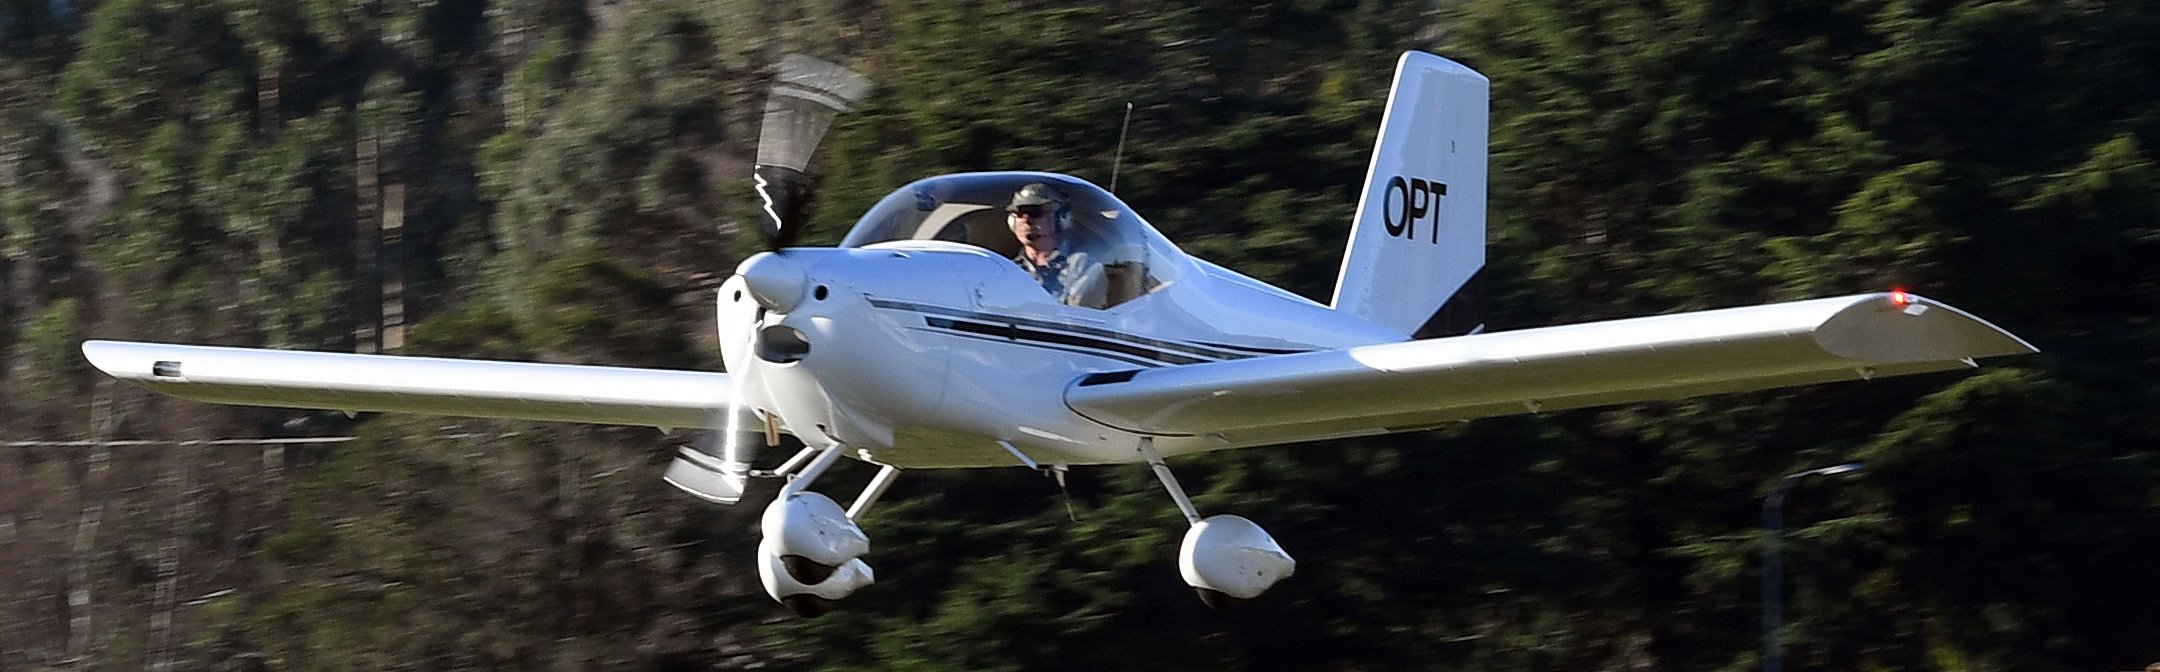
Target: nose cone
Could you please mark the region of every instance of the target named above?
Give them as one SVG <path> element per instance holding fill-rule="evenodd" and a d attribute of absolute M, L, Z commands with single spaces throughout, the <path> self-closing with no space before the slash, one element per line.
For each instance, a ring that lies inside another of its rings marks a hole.
<path fill-rule="evenodd" d="M 786 255 L 769 252 L 763 252 L 748 258 L 738 266 L 736 273 L 743 279 L 746 289 L 759 304 L 774 312 L 787 313 L 800 303 L 808 283 L 807 276 L 799 262 Z"/>

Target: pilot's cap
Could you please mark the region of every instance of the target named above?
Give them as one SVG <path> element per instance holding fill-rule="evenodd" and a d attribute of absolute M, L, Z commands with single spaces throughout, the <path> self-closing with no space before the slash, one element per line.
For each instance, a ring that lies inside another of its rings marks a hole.
<path fill-rule="evenodd" d="M 1025 185 L 1015 192 L 1007 208 L 1008 213 L 1020 207 L 1058 203 L 1063 203 L 1064 196 L 1048 184 L 1038 182 Z"/>

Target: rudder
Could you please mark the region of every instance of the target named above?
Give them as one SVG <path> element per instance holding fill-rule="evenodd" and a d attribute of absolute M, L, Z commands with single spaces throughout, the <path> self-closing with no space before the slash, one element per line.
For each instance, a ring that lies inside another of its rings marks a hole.
<path fill-rule="evenodd" d="M 1422 338 L 1472 333 L 1484 327 L 1475 307 L 1476 283 L 1485 262 L 1485 217 L 1489 83 L 1483 75 L 1457 62 L 1415 50 L 1401 56 L 1354 220 L 1332 307 L 1411 337 Z"/>

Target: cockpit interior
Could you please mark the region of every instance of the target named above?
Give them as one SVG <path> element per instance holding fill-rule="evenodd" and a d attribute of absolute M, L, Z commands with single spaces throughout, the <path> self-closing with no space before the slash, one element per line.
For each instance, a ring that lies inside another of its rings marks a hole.
<path fill-rule="evenodd" d="M 1061 250 L 1082 265 L 1073 274 L 1084 279 L 1053 295 L 1070 306 L 1107 310 L 1160 289 L 1173 281 L 1180 255 L 1174 246 L 1113 195 L 1082 179 L 1047 173 L 1002 172 L 948 175 L 918 181 L 893 192 L 864 214 L 840 247 L 859 247 L 897 240 L 937 240 L 974 245 L 1017 261 L 1022 250 L 1006 211 L 1015 193 L 1029 184 L 1046 184 L 1064 199 L 1059 235 Z"/>

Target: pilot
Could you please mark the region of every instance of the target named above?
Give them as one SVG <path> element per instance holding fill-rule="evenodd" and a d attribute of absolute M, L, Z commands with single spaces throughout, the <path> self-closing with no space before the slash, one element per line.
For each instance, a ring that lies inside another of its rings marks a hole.
<path fill-rule="evenodd" d="M 1104 307 L 1105 286 L 1096 267 L 1085 251 L 1074 250 L 1069 235 L 1072 217 L 1069 199 L 1053 186 L 1039 182 L 1025 185 L 1015 192 L 1007 209 L 1009 226 L 1020 244 L 1020 253 L 1013 259 L 1053 296 L 1068 305 L 1099 308 Z"/>

